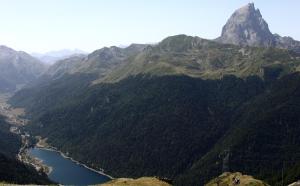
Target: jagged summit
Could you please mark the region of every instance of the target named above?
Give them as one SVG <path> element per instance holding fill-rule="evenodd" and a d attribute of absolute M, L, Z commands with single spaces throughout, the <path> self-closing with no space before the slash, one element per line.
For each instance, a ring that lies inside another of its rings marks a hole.
<path fill-rule="evenodd" d="M 234 12 L 225 25 L 222 30 L 221 38 L 220 36 L 219 40 L 220 42 L 240 45 L 261 46 L 270 46 L 274 45 L 274 41 L 273 34 L 271 33 L 265 20 L 263 19 L 259 9 L 255 9 L 254 3 L 250 3 L 240 8 Z"/>
<path fill-rule="evenodd" d="M 277 34 L 272 34 L 269 28 L 267 22 L 263 18 L 260 12 L 260 10 L 255 8 L 254 3 L 250 3 L 238 9 L 233 13 L 224 26 L 220 37 L 215 40 L 222 43 L 239 45 L 246 46 L 244 45 L 250 46 L 273 47 L 288 49 L 293 50 L 300 53 L 300 42 L 292 39 L 291 37 L 282 37 Z"/>

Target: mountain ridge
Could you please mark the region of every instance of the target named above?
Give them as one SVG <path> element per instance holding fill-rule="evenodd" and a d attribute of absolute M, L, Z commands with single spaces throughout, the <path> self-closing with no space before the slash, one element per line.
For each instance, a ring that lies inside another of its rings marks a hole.
<path fill-rule="evenodd" d="M 22 51 L 16 51 L 13 49 L 3 45 L 0 48 L 0 68 L 1 72 L 0 77 L 0 91 L 9 92 L 14 91 L 18 89 L 22 86 L 37 79 L 46 69 L 47 67 L 43 64 L 37 59 Z"/>
<path fill-rule="evenodd" d="M 149 45 L 143 44 L 132 44 L 125 48 L 115 47 L 117 46 L 106 47 L 96 50 L 91 53 L 87 55 L 74 56 L 61 60 L 57 61 L 56 63 L 49 67 L 49 68 L 43 75 L 43 77 L 54 79 L 56 79 L 68 74 L 84 73 L 89 74 L 97 74 L 98 78 L 101 79 L 112 71 L 119 66 L 125 65 L 126 61 L 132 56 L 136 55 Z"/>
<path fill-rule="evenodd" d="M 77 49 L 72 50 L 68 49 L 63 49 L 61 50 L 51 51 L 44 53 L 32 53 L 30 54 L 48 65 L 52 65 L 56 62 L 60 60 L 61 60 L 74 56 L 87 55 L 88 53 L 84 51 Z"/>
<path fill-rule="evenodd" d="M 106 82 L 115 82 L 127 77 L 139 74 L 158 76 L 169 75 L 185 75 L 193 77 L 198 77 L 206 79 L 219 79 L 226 75 L 234 75 L 241 78 L 253 75 L 257 75 L 263 78 L 271 71 L 278 71 L 278 77 L 281 75 L 299 70 L 299 66 L 300 58 L 299 54 L 284 49 L 280 49 L 269 47 L 257 47 L 241 46 L 221 43 L 196 37 L 181 35 L 167 37 L 157 44 L 152 46 L 149 46 L 144 50 L 129 60 L 126 65 L 117 67 L 114 71 L 102 79 L 95 80 L 97 83 Z"/>
<path fill-rule="evenodd" d="M 183 35 L 170 36 L 158 43 L 153 45 L 142 45 L 144 50 L 138 50 L 130 56 L 125 54 L 132 45 L 125 48 L 113 47 L 105 47 L 95 51 L 90 54 L 83 60 L 73 60 L 77 58 L 66 59 L 63 63 L 64 67 L 59 68 L 58 63 L 52 67 L 50 74 L 54 75 L 53 72 L 58 70 L 61 74 L 65 74 L 62 69 L 68 70 L 68 73 L 99 73 L 99 78 L 94 81 L 93 84 L 104 82 L 115 82 L 132 75 L 143 73 L 152 75 L 181 74 L 189 75 L 193 77 L 212 78 L 219 78 L 224 75 L 234 74 L 239 77 L 251 75 L 259 75 L 260 71 L 266 68 L 256 63 L 255 67 L 251 67 L 246 63 L 242 64 L 234 63 L 229 66 L 221 60 L 222 56 L 212 56 L 220 53 L 224 56 L 226 52 L 238 53 L 234 50 L 235 46 L 227 45 L 228 51 L 218 51 L 214 54 L 208 53 L 206 57 L 202 56 L 200 61 L 193 61 L 187 57 L 181 60 L 186 60 L 190 64 L 177 62 L 175 58 L 169 60 L 168 55 L 171 51 L 173 56 L 177 55 L 180 59 L 180 52 L 186 52 L 195 58 L 200 56 L 193 56 L 192 50 L 203 52 L 200 48 L 222 48 L 213 42 L 235 45 L 241 47 L 238 52 L 242 53 L 242 57 L 236 55 L 236 58 L 245 58 L 250 47 L 257 47 L 257 51 L 262 50 L 278 50 L 273 48 L 277 48 L 285 50 L 290 50 L 300 54 L 300 42 L 290 37 L 282 37 L 277 34 L 272 34 L 267 23 L 263 18 L 259 10 L 255 8 L 254 3 L 249 3 L 235 11 L 224 26 L 220 37 L 214 40 L 208 40 L 198 37 L 194 37 Z M 297 71 L 299 68 L 293 65 L 291 72 Z M 72 64 L 67 64 L 66 61 L 72 61 Z M 170 60 L 174 60 L 174 63 L 170 63 Z M 299 56 L 293 55 L 295 59 Z M 165 52 L 167 55 L 163 56 Z M 284 65 L 284 63 L 278 62 Z M 54 67 L 58 68 L 57 70 Z"/>

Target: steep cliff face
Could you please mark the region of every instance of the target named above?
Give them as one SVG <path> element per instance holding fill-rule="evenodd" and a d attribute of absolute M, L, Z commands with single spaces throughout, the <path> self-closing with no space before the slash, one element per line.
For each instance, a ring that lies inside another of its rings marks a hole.
<path fill-rule="evenodd" d="M 252 3 L 240 8 L 234 12 L 227 22 L 223 28 L 222 33 L 220 38 L 219 38 L 222 43 L 227 43 L 240 45 L 261 46 L 273 46 L 275 41 L 273 35 L 270 31 L 268 25 L 264 19 L 263 19 L 261 14 L 259 10 L 255 8 L 253 3 Z"/>
<path fill-rule="evenodd" d="M 222 33 L 220 37 L 215 40 L 219 42 L 238 45 L 246 46 L 245 45 L 249 46 L 266 47 L 273 47 L 286 49 L 293 50 L 300 53 L 300 42 L 295 40 L 290 37 L 282 37 L 277 34 L 272 34 L 269 28 L 267 22 L 263 18 L 259 10 L 260 9 L 255 9 L 254 3 L 250 3 L 238 9 L 234 12 L 222 29 Z"/>

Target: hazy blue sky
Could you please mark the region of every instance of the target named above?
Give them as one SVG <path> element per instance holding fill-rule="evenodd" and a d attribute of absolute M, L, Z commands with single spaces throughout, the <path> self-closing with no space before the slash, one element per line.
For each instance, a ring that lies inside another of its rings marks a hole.
<path fill-rule="evenodd" d="M 106 46 L 117 45 L 126 45 L 132 43 L 150 43 L 157 42 L 168 36 L 178 34 L 186 34 L 210 39 L 218 37 L 224 24 L 234 10 L 250 2 L 254 2 L 256 7 L 260 9 L 272 32 L 291 36 L 300 41 L 300 26 L 299 22 L 300 16 L 300 0 L 256 0 L 252 1 L 246 0 L 0 0 L 0 43 L 9 46 L 18 50 L 23 50 L 29 52 L 42 52 L 66 48 L 78 48 L 83 50 L 90 51 Z"/>

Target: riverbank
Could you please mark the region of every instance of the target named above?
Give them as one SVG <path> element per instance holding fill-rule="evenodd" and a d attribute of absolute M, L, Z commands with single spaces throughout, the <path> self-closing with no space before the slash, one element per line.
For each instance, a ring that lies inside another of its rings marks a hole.
<path fill-rule="evenodd" d="M 57 149 L 57 148 L 50 145 L 45 141 L 48 139 L 44 139 L 39 136 L 38 138 L 37 136 L 38 141 L 35 147 L 38 148 L 42 149 L 56 152 L 60 154 L 63 158 L 68 159 L 77 164 L 81 166 L 85 167 L 85 168 L 102 175 L 107 177 L 111 179 L 115 179 L 112 176 L 105 173 L 104 170 L 97 170 L 86 165 L 85 164 L 73 159 L 73 158 L 67 155 L 61 151 Z"/>

